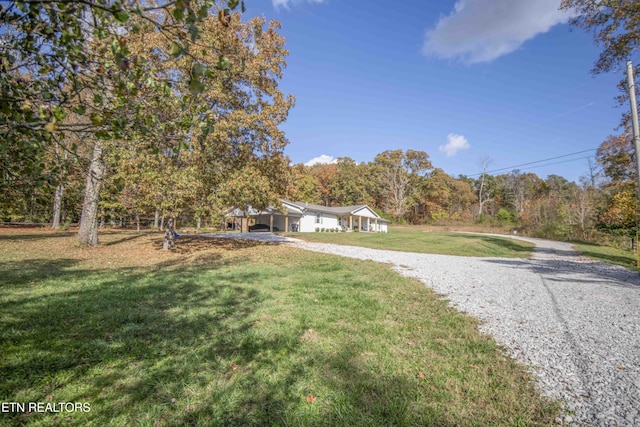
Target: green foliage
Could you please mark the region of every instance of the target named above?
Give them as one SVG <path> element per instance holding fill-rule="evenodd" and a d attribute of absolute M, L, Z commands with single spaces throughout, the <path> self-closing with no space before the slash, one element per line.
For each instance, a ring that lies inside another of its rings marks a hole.
<path fill-rule="evenodd" d="M 12 198 L 10 187 L 25 193 L 38 186 L 51 186 L 61 175 L 51 154 L 60 146 L 74 155 L 81 155 L 77 145 L 63 142 L 74 133 L 84 140 L 99 139 L 107 152 L 120 149 L 123 140 L 140 155 L 164 153 L 174 150 L 172 143 L 182 135 L 194 134 L 191 121 L 184 117 L 202 117 L 212 99 L 203 99 L 199 109 L 177 110 L 173 101 L 186 93 L 201 94 L 213 85 L 221 73 L 228 74 L 233 66 L 244 67 L 246 58 L 233 58 L 222 53 L 231 38 L 220 37 L 221 31 L 238 34 L 237 43 L 252 43 L 240 27 L 236 9 L 245 10 L 244 2 L 233 0 L 217 4 L 224 7 L 226 20 L 217 25 L 224 30 L 201 32 L 200 27 L 210 26 L 215 17 L 208 12 L 214 8 L 213 0 L 162 2 L 148 7 L 118 0 L 106 3 L 87 3 L 72 1 L 35 2 L 23 1 L 10 2 L 1 9 L 0 92 L 3 101 L 0 110 L 0 171 L 1 203 Z M 204 57 L 192 49 L 196 40 L 206 53 Z M 256 80 L 243 76 L 243 84 L 251 86 Z M 234 110 L 239 106 L 226 103 L 222 108 Z M 168 113 L 170 107 L 186 116 Z M 269 90 L 267 77 L 261 90 Z"/>
<path fill-rule="evenodd" d="M 498 222 L 504 225 L 505 224 L 509 224 L 513 223 L 514 219 L 513 213 L 504 208 L 500 208 L 498 212 L 496 213 L 495 218 Z"/>
<path fill-rule="evenodd" d="M 105 236 L 99 260 L 64 241 L 72 238 L 35 233 L 19 236 L 1 235 L 2 243 L 11 250 L 1 252 L 0 301 L 0 370 L 3 374 L 0 392 L 16 401 L 89 402 L 91 412 L 31 414 L 3 413 L 2 423 L 30 426 L 45 425 L 83 426 L 90 425 L 320 425 L 353 426 L 421 425 L 475 426 L 551 425 L 560 408 L 542 397 L 522 369 L 490 339 L 477 331 L 477 322 L 452 309 L 418 281 L 402 277 L 385 265 L 267 245 L 233 244 L 233 250 L 223 249 L 230 241 L 187 240 L 184 254 L 172 254 L 171 261 L 150 246 L 155 237 L 120 233 Z"/>

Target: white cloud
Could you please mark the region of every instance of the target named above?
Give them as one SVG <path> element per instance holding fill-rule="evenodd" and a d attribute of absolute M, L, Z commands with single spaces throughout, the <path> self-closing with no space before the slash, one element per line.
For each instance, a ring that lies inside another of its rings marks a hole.
<path fill-rule="evenodd" d="M 303 0 L 272 0 L 273 7 L 277 7 L 281 6 L 285 8 L 288 8 L 290 3 L 297 3 Z M 326 0 L 305 0 L 311 3 L 322 3 Z"/>
<path fill-rule="evenodd" d="M 305 163 L 305 166 L 312 166 L 318 164 L 328 164 L 337 163 L 337 159 L 332 156 L 326 155 L 327 154 L 323 154 L 319 156 L 312 159 Z"/>
<path fill-rule="evenodd" d="M 451 133 L 447 136 L 448 144 L 439 146 L 439 151 L 445 152 L 447 157 L 451 157 L 456 155 L 460 150 L 465 150 L 471 147 L 467 140 L 463 135 L 459 135 Z"/>
<path fill-rule="evenodd" d="M 458 59 L 466 63 L 489 62 L 503 55 L 509 54 L 519 48 L 524 42 L 550 30 L 555 25 L 566 22 L 572 14 L 558 10 L 561 0 L 458 0 L 455 5 L 455 9 L 450 15 L 441 17 L 433 29 L 427 30 L 423 47 L 423 54 L 448 59 Z"/>

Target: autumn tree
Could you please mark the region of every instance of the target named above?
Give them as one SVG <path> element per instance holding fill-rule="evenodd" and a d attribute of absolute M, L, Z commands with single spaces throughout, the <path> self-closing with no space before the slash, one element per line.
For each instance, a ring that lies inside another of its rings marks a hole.
<path fill-rule="evenodd" d="M 638 54 L 640 50 L 640 12 L 640 3 L 635 0 L 607 0 L 603 1 L 583 0 L 562 0 L 560 8 L 575 14 L 570 23 L 594 34 L 594 41 L 603 48 L 594 66 L 592 73 L 596 74 L 608 72 L 624 63 Z M 635 64 L 637 68 L 640 64 Z"/>
<path fill-rule="evenodd" d="M 315 177 L 316 181 L 317 190 L 324 205 L 329 206 L 331 205 L 334 198 L 333 193 L 333 187 L 335 178 L 337 174 L 337 166 L 334 162 L 330 164 L 316 164 L 311 167 L 311 174 Z"/>
<path fill-rule="evenodd" d="M 426 152 L 413 150 L 387 150 L 377 155 L 374 159 L 374 163 L 379 171 L 379 182 L 386 198 L 385 210 L 394 217 L 396 223 L 415 202 L 415 191 L 421 179 L 423 179 L 426 172 L 433 167 Z"/>
<path fill-rule="evenodd" d="M 454 178 L 447 174 L 441 168 L 435 168 L 428 175 L 422 185 L 418 196 L 417 196 L 419 204 L 415 206 L 425 213 L 422 218 L 417 217 L 414 221 L 429 222 L 433 221 L 452 220 L 457 221 L 470 219 L 470 206 L 478 199 L 468 182 Z"/>
<path fill-rule="evenodd" d="M 596 161 L 602 168 L 607 180 L 603 186 L 606 196 L 606 200 L 598 215 L 598 226 L 605 230 L 618 233 L 631 233 L 636 229 L 638 205 L 637 199 L 636 174 L 634 163 L 634 155 L 633 138 L 629 133 L 618 136 L 611 136 L 600 145 L 596 153 Z"/>
<path fill-rule="evenodd" d="M 337 159 L 337 166 L 336 175 L 333 182 L 333 189 L 332 194 L 338 205 L 347 206 L 366 204 L 374 206 L 374 197 L 376 182 L 375 176 L 372 172 L 372 168 L 366 163 L 357 164 L 354 160 L 348 157 L 342 157 Z"/>
<path fill-rule="evenodd" d="M 95 142 L 87 183 L 92 195 L 97 194 L 103 168 L 102 159 L 106 146 L 101 141 L 121 141 L 132 130 L 143 133 L 155 130 L 155 116 L 144 113 L 147 106 L 136 92 L 142 89 L 167 97 L 173 96 L 170 79 L 158 74 L 153 62 L 143 55 L 133 55 L 127 44 L 127 35 L 139 33 L 143 27 L 164 37 L 170 58 L 189 55 L 200 39 L 200 23 L 214 12 L 222 26 L 228 26 L 234 9 L 245 4 L 236 0 L 231 0 L 214 8 L 214 1 L 140 3 L 115 0 L 104 3 L 53 0 L 49 2 L 33 1 L 14 1 L 3 3 L 0 13 L 0 86 L 2 101 L 0 112 L 0 151 L 11 150 L 23 155 L 22 170 L 7 169 L 7 174 L 13 176 L 34 174 L 41 163 L 39 153 L 49 149 L 63 138 L 55 136 L 67 132 L 91 133 Z M 216 73 L 209 64 L 202 64 L 195 60 L 187 74 L 188 87 L 197 93 Z M 90 196 L 83 210 L 90 223 L 81 225 L 80 242 L 97 244 L 94 215 L 97 199 Z M 217 68 L 226 68 L 231 61 L 218 51 L 212 51 Z M 71 124 L 65 122 L 65 118 L 72 112 L 85 119 Z"/>
<path fill-rule="evenodd" d="M 291 193 L 291 198 L 295 201 L 299 201 L 316 204 L 320 204 L 322 200 L 320 192 L 317 186 L 317 182 L 311 171 L 311 168 L 301 163 L 291 166 L 292 181 L 293 187 Z"/>
<path fill-rule="evenodd" d="M 637 76 L 640 72 L 640 19 L 640 3 L 636 0 L 606 0 L 602 1 L 584 0 L 562 0 L 560 8 L 575 14 L 570 23 L 593 34 L 594 40 L 602 49 L 591 72 L 597 74 L 621 70 L 629 59 L 634 62 L 634 71 Z M 621 92 L 618 100 L 621 105 L 628 102 L 627 82 L 625 77 L 618 85 Z M 630 114 L 623 114 L 622 122 L 626 124 L 630 123 Z"/>
<path fill-rule="evenodd" d="M 291 187 L 291 177 L 282 151 L 288 142 L 279 126 L 286 118 L 295 100 L 277 89 L 285 64 L 284 38 L 278 34 L 279 24 L 273 21 L 267 24 L 264 18 L 253 18 L 244 24 L 235 12 L 224 19 L 209 17 L 200 22 L 201 33 L 198 42 L 208 48 L 185 55 L 179 54 L 175 61 L 170 60 L 174 47 L 156 32 L 142 35 L 133 32 L 126 40 L 129 50 L 146 55 L 148 63 L 155 62 L 154 68 L 170 82 L 170 97 L 157 98 L 155 92 L 136 92 L 141 101 L 150 105 L 155 116 L 160 118 L 153 132 L 135 134 L 127 142 L 125 147 L 113 147 L 138 152 L 137 157 L 144 158 L 151 148 L 156 160 L 147 164 L 146 175 L 155 177 L 156 185 L 145 185 L 148 191 L 152 191 L 167 219 L 165 247 L 172 248 L 172 226 L 177 216 L 186 209 L 193 209 L 199 217 L 228 205 L 262 207 L 275 203 Z M 226 59 L 223 67 L 218 63 L 221 56 Z"/>

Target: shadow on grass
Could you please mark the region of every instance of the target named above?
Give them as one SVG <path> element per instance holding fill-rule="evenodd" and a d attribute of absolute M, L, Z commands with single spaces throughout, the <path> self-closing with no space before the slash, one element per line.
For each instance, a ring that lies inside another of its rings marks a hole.
<path fill-rule="evenodd" d="M 636 264 L 633 259 L 626 257 L 610 254 L 604 254 L 600 252 L 585 250 L 579 251 L 584 255 L 594 259 L 609 263 L 614 264 L 620 265 L 634 270 L 639 271 Z"/>
<path fill-rule="evenodd" d="M 68 414 L 0 414 L 0 424 L 77 425 L 310 425 L 455 425 L 450 419 L 426 405 L 415 407 L 416 395 L 424 392 L 403 373 L 391 370 L 382 375 L 367 372 L 350 340 L 336 342 L 335 351 L 324 352 L 303 342 L 302 336 L 310 327 L 306 312 L 284 317 L 287 323 L 263 327 L 275 320 L 260 309 L 275 298 L 266 283 L 279 285 L 287 278 L 284 270 L 251 264 L 242 253 L 223 258 L 203 252 L 198 258 L 197 246 L 213 243 L 195 238 L 181 242 L 182 248 L 196 254 L 196 263 L 187 265 L 171 261 L 151 268 L 85 269 L 76 260 L 31 260 L 0 265 L 10 273 L 0 278 L 0 395 L 4 401 L 29 402 L 91 402 L 91 412 Z M 305 274 L 323 276 L 326 272 L 314 261 L 303 268 Z M 240 248 L 266 244 L 257 242 L 222 241 L 217 244 Z M 298 293 L 309 293 L 307 275 L 296 283 Z M 309 386 L 320 383 L 331 396 L 323 396 Z M 316 393 L 316 402 L 304 401 L 312 393 Z M 327 287 L 327 298 L 334 298 L 332 287 Z M 286 311 L 286 306 L 272 308 L 272 312 Z M 348 271 L 348 262 L 339 267 Z"/>
<path fill-rule="evenodd" d="M 519 242 L 512 239 L 499 237 L 468 234 L 463 234 L 459 235 L 451 233 L 447 238 L 453 240 L 463 240 L 467 241 L 474 240 L 480 242 L 486 246 L 489 251 L 493 251 L 495 247 L 500 248 L 513 252 L 523 254 L 531 254 L 533 249 L 534 248 L 524 246 Z"/>
<path fill-rule="evenodd" d="M 502 259 L 488 260 L 489 263 L 504 265 L 519 269 L 527 269 L 546 278 L 549 282 L 585 283 L 604 284 L 621 287 L 640 287 L 640 272 L 617 265 L 602 262 L 599 266 L 597 261 L 590 265 L 586 263 L 572 259 L 569 255 L 577 255 L 576 251 L 547 250 L 539 248 L 535 251 L 561 256 L 557 258 L 526 260 L 512 260 Z"/>
<path fill-rule="evenodd" d="M 613 264 L 620 265 L 635 271 L 640 271 L 637 266 L 637 260 L 633 251 L 629 251 L 626 256 L 613 253 L 613 251 L 622 252 L 622 250 L 615 250 L 606 246 L 602 246 L 587 242 L 580 241 L 571 242 L 578 248 L 578 251 L 584 255 L 597 260 Z"/>
<path fill-rule="evenodd" d="M 91 412 L 83 414 L 1 414 L 0 424 L 27 425 L 34 423 L 77 425 L 95 424 L 206 425 L 329 425 L 380 424 L 381 420 L 394 425 L 406 424 L 408 393 L 413 386 L 398 378 L 379 379 L 363 372 L 348 348 L 340 349 L 334 355 L 312 354 L 301 350 L 301 336 L 307 328 L 304 324 L 264 334 L 255 330 L 255 309 L 270 296 L 253 283 L 260 283 L 263 273 L 257 269 L 228 270 L 244 262 L 239 257 L 193 266 L 175 266 L 150 272 L 132 268 L 113 270 L 89 270 L 80 268 L 76 260 L 32 260 L 0 266 L 7 272 L 0 280 L 4 296 L 0 305 L 0 396 L 7 401 L 30 402 L 91 402 Z M 340 375 L 328 381 L 341 399 L 338 407 L 307 404 L 303 400 L 308 391 L 300 391 L 308 369 L 315 362 L 330 365 Z M 257 243 L 224 242 L 233 246 Z"/>
<path fill-rule="evenodd" d="M 244 363 L 256 356 L 257 346 L 248 346 L 243 334 L 253 326 L 248 317 L 265 296 L 258 290 L 241 286 L 258 278 L 258 272 L 250 271 L 204 277 L 200 268 L 180 268 L 152 273 L 131 269 L 104 271 L 74 269 L 75 261 L 63 260 L 34 260 L 1 267 L 5 272 L 0 282 L 5 294 L 4 303 L 0 305 L 1 321 L 0 395 L 7 401 L 51 401 L 50 395 L 56 400 L 92 402 L 91 418 L 96 415 L 102 424 L 135 402 L 156 402 L 162 405 L 171 403 L 171 397 L 158 394 L 158 384 L 169 384 L 176 388 L 176 396 L 181 396 L 184 386 L 201 370 L 228 371 L 228 366 L 219 366 L 220 361 L 236 356 L 239 363 Z M 205 357 L 196 358 L 199 366 L 190 366 L 188 348 L 207 353 Z M 210 268 L 221 269 L 228 266 L 228 262 L 218 262 Z M 27 292 L 16 289 L 26 284 L 32 287 Z M 65 398 L 55 398 L 61 392 Z"/>
<path fill-rule="evenodd" d="M 10 233 L 4 234 L 0 234 L 0 241 L 14 241 L 37 240 L 41 240 L 53 238 L 68 238 L 71 234 L 67 232 L 55 232 L 46 232 L 34 234 L 23 233 L 19 233 L 11 234 Z"/>
<path fill-rule="evenodd" d="M 122 238 L 104 243 L 102 244 L 105 246 L 111 246 L 119 244 L 138 239 L 145 236 L 145 235 L 140 233 L 138 234 L 130 235 L 126 237 L 122 237 Z"/>

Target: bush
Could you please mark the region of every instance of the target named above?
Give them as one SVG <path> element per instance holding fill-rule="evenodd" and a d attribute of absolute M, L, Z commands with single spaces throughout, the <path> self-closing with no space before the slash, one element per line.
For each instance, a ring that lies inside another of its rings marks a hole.
<path fill-rule="evenodd" d="M 498 212 L 496 213 L 495 218 L 500 224 L 505 224 L 514 222 L 513 221 L 513 216 L 511 212 L 504 208 L 500 208 Z"/>

